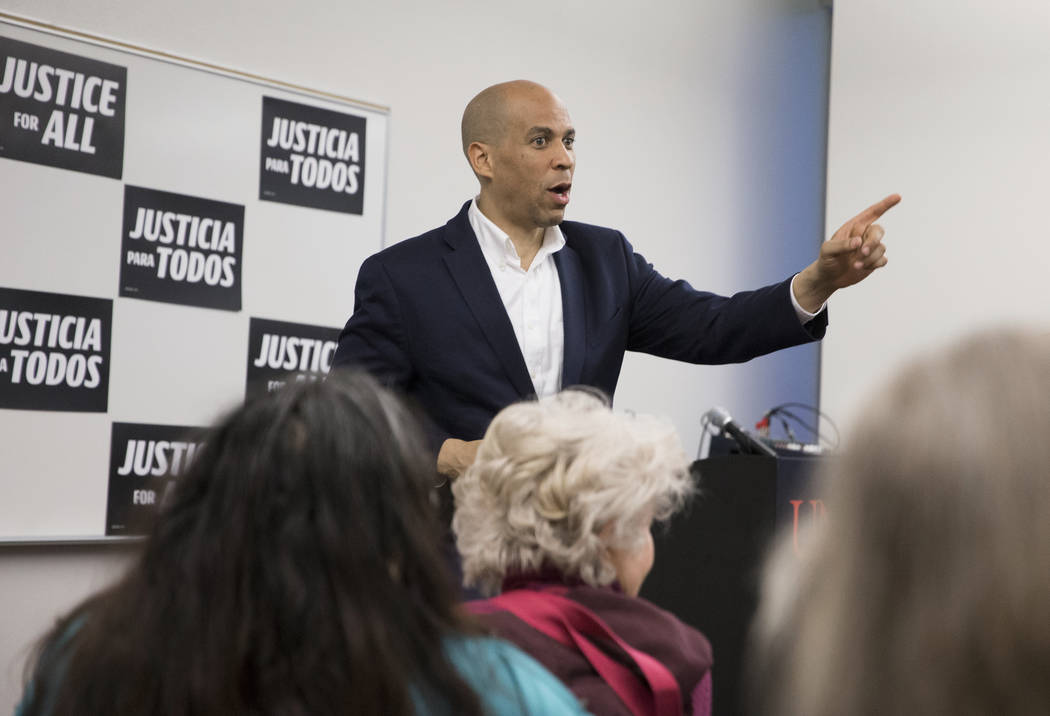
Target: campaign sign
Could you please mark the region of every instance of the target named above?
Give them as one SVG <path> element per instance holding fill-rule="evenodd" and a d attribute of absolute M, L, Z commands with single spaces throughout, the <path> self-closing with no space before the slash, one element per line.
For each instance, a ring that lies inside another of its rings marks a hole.
<path fill-rule="evenodd" d="M 0 36 L 0 156 L 55 167 L 120 179 L 123 167 L 127 70 L 123 67 Z"/>
<path fill-rule="evenodd" d="M 323 379 L 329 372 L 336 349 L 340 329 L 254 318 L 250 318 L 246 388 L 246 401 L 267 394 L 282 387 L 289 380 L 301 381 Z"/>
<path fill-rule="evenodd" d="M 112 423 L 111 452 L 105 535 L 141 535 L 147 532 L 159 508 L 169 501 L 177 480 L 186 470 L 203 444 L 204 428 L 195 427 L 126 423 Z"/>
<path fill-rule="evenodd" d="M 244 218 L 244 206 L 168 192 L 125 185 L 123 224 L 121 243 L 119 296 L 235 311 L 241 310 L 241 266 Z"/>
<path fill-rule="evenodd" d="M 81 412 L 107 412 L 112 316 L 112 300 L 6 288 L 0 288 L 0 408 Z"/>
<path fill-rule="evenodd" d="M 360 215 L 363 211 L 366 118 L 263 96 L 259 199 Z"/>

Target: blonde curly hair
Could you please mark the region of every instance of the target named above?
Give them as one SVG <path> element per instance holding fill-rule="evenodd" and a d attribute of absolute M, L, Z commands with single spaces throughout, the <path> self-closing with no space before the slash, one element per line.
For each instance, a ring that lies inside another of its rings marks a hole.
<path fill-rule="evenodd" d="M 484 594 L 496 594 L 508 572 L 532 571 L 548 565 L 594 586 L 608 585 L 617 575 L 608 558 L 607 547 L 630 549 L 644 536 L 650 511 L 654 520 L 668 519 L 694 490 L 686 456 L 673 426 L 667 419 L 612 411 L 600 397 L 582 390 L 568 390 L 548 399 L 511 405 L 499 413 L 488 428 L 474 464 L 452 484 L 456 507 L 452 524 L 462 561 L 465 584 L 478 587 Z"/>

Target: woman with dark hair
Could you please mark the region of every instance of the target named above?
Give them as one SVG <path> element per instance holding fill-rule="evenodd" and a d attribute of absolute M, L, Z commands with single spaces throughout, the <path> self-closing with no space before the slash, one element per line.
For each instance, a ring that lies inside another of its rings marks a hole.
<path fill-rule="evenodd" d="M 298 384 L 236 410 L 209 433 L 207 441 L 158 518 L 142 554 L 122 580 L 76 607 L 42 640 L 19 713 L 24 715 L 107 714 L 524 714 L 581 713 L 579 705 L 563 686 L 531 659 L 509 645 L 483 636 L 456 611 L 456 591 L 447 576 L 429 490 L 437 480 L 415 423 L 396 399 L 365 374 L 332 375 L 326 383 Z"/>

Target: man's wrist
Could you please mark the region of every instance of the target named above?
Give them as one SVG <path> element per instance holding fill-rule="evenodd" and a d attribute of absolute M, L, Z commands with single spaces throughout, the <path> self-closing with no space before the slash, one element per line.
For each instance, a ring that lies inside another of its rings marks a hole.
<path fill-rule="evenodd" d="M 791 297 L 797 312 L 801 311 L 809 320 L 823 311 L 827 302 L 835 290 L 825 287 L 814 275 L 816 271 L 815 266 L 811 264 L 793 278 L 791 284 Z"/>

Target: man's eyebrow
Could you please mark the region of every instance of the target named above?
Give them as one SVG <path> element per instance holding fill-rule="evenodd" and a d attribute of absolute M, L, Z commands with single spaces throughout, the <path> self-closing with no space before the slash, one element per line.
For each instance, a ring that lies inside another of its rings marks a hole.
<path fill-rule="evenodd" d="M 543 126 L 532 126 L 527 132 L 528 135 L 552 135 L 556 132 L 549 127 Z M 575 136 L 575 128 L 571 127 L 565 131 L 564 136 Z"/>

